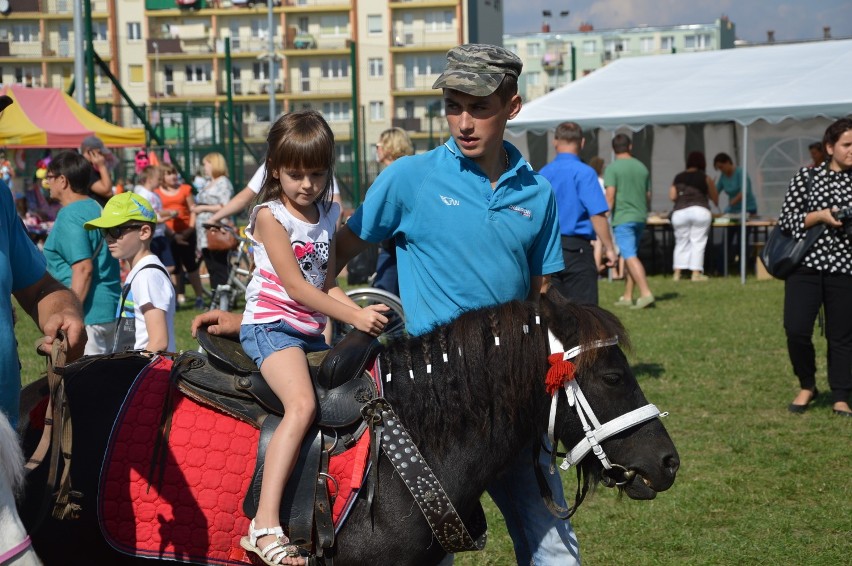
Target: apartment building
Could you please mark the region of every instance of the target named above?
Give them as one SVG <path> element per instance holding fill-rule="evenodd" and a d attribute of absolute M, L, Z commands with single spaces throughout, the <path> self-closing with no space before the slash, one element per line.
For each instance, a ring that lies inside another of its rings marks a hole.
<path fill-rule="evenodd" d="M 356 142 L 362 159 L 373 160 L 373 144 L 382 130 L 395 125 L 407 129 L 419 152 L 437 144 L 446 130 L 438 93 L 430 87 L 444 67 L 446 50 L 465 42 L 501 43 L 504 18 L 499 0 L 275 0 L 271 6 L 272 26 L 268 24 L 270 8 L 265 3 L 237 0 L 90 0 L 94 50 L 107 64 L 135 105 L 145 105 L 154 122 L 160 123 L 168 143 L 178 143 L 177 114 L 187 107 L 223 107 L 232 103 L 241 134 L 248 144 L 262 145 L 270 123 L 271 98 L 276 112 L 310 108 L 323 112 L 338 140 L 339 165 L 352 161 Z M 73 0 L 11 0 L 11 12 L 0 16 L 0 82 L 67 89 L 72 81 L 74 63 Z M 96 69 L 95 94 L 98 104 L 123 105 L 122 100 L 109 81 Z M 192 145 L 202 144 L 215 133 L 215 120 L 207 115 L 193 118 Z M 115 110 L 114 121 L 126 126 L 138 124 L 138 120 L 126 106 Z"/>
<path fill-rule="evenodd" d="M 503 45 L 517 54 L 524 62 L 524 73 L 518 86 L 525 100 L 534 99 L 583 76 L 619 58 L 735 48 L 735 25 L 725 15 L 712 23 L 594 30 L 592 24 L 582 23 L 576 31 L 551 31 L 549 21 L 545 20 L 540 32 L 528 34 L 504 34 Z"/>

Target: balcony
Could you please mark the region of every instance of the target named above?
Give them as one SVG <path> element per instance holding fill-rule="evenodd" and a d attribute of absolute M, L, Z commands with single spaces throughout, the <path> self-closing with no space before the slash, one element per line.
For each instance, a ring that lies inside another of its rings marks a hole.
<path fill-rule="evenodd" d="M 0 42 L 0 57 L 10 57 L 22 60 L 32 59 L 40 62 L 44 60 L 73 57 L 73 46 L 68 40 L 60 40 L 44 41 L 40 40 L 24 42 L 11 40 Z M 93 43 L 95 51 L 105 59 L 109 59 L 110 47 L 107 41 L 96 39 Z"/>
<path fill-rule="evenodd" d="M 455 0 L 391 0 L 388 4 L 390 9 L 421 8 L 418 4 L 428 4 L 430 8 L 443 6 L 450 7 L 455 7 L 457 3 Z"/>
<path fill-rule="evenodd" d="M 70 19 L 74 14 L 74 0 L 11 0 L 10 4 L 12 9 L 10 15 L 25 14 L 33 14 L 37 17 L 41 17 L 43 13 L 54 15 L 59 14 L 68 16 Z M 108 10 L 108 0 L 91 0 L 92 4 L 92 14 L 106 14 Z"/>
<path fill-rule="evenodd" d="M 349 10 L 349 2 L 344 0 L 282 0 L 281 5 L 286 8 L 303 8 L 339 6 L 341 10 Z"/>
<path fill-rule="evenodd" d="M 394 31 L 393 42 L 393 47 L 410 49 L 414 48 L 435 49 L 448 49 L 454 46 L 458 43 L 457 31 L 453 29 L 440 30 L 430 30 L 415 26 L 413 29 L 406 29 L 400 24 L 395 22 L 393 27 Z"/>
<path fill-rule="evenodd" d="M 392 118 L 392 127 L 397 127 L 410 132 L 421 132 L 421 118 L 408 117 L 410 118 Z"/>
<path fill-rule="evenodd" d="M 351 96 L 351 77 L 332 78 L 316 77 L 312 76 L 308 78 L 294 78 L 290 83 L 291 90 L 287 93 L 313 96 L 314 95 L 324 96 L 333 95 L 342 95 Z"/>
<path fill-rule="evenodd" d="M 550 71 L 558 69 L 563 66 L 563 59 L 561 54 L 551 53 L 546 53 L 542 58 L 541 63 L 543 69 Z"/>
<path fill-rule="evenodd" d="M 398 77 L 393 87 L 395 91 L 402 92 L 423 91 L 430 91 L 434 96 L 434 90 L 432 86 L 437 78 L 438 74 L 429 75 L 407 76 Z"/>

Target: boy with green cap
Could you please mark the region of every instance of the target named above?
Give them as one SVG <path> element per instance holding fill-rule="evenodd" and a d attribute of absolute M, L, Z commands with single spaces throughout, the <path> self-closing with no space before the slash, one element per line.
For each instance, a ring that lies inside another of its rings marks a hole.
<path fill-rule="evenodd" d="M 174 331 L 175 293 L 168 273 L 160 260 L 151 252 L 150 248 L 157 220 L 156 214 L 151 204 L 142 196 L 132 193 L 122 193 L 111 198 L 106 204 L 100 217 L 85 223 L 84 227 L 88 230 L 101 229 L 111 255 L 119 260 L 127 260 L 131 268 L 122 291 L 118 312 L 114 348 L 115 352 L 131 349 L 154 351 L 176 351 Z"/>

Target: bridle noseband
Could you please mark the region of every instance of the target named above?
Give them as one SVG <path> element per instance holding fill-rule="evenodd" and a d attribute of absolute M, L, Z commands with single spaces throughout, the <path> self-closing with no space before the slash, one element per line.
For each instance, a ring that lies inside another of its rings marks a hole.
<path fill-rule="evenodd" d="M 632 479 L 635 473 L 620 465 L 611 463 L 601 444 L 607 438 L 652 419 L 665 416 L 669 413 L 661 413 L 655 405 L 648 404 L 631 411 L 605 423 L 601 424 L 572 373 L 562 384 L 570 407 L 574 407 L 582 424 L 585 435 L 565 456 L 560 468 L 566 471 L 578 463 L 591 451 L 597 456 L 604 468 L 603 476 L 605 484 L 610 487 L 624 485 Z M 593 349 L 612 346 L 618 344 L 618 335 L 608 339 L 595 341 L 589 344 L 576 346 L 566 351 L 560 341 L 548 330 L 549 343 L 551 354 L 563 353 L 562 360 L 571 360 L 583 352 Z M 548 426 L 548 436 L 552 449 L 556 451 L 555 424 L 559 394 L 557 390 L 552 397 Z M 621 478 L 616 477 L 616 470 L 621 473 Z"/>

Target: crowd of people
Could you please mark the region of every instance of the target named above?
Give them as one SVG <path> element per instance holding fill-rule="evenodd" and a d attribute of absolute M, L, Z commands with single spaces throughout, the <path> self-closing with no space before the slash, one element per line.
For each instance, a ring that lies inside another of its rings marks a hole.
<path fill-rule="evenodd" d="M 317 411 L 305 353 L 328 348 L 322 334 L 330 317 L 376 336 L 388 322 L 385 305 L 357 306 L 335 283 L 340 270 L 370 243 L 383 245 L 380 285 L 401 297 L 409 335 L 418 336 L 468 310 L 519 300 L 535 300 L 551 284 L 575 302 L 597 304 L 600 271 L 624 261 L 624 292 L 614 306 L 644 309 L 656 304 L 639 252 L 650 203 L 650 172 L 633 154 L 632 140 L 623 133 L 612 137 L 613 162 L 587 165 L 579 158 L 585 142 L 581 126 L 570 121 L 557 126 L 554 136 L 556 158 L 537 173 L 504 137 L 505 124 L 522 109 L 517 87 L 523 64 L 516 55 L 500 47 L 468 43 L 449 50 L 446 68 L 432 87 L 442 91 L 450 138 L 438 148 L 416 155 L 404 130 L 384 131 L 375 147 L 383 168 L 358 210 L 342 225 L 334 172 L 334 135 L 321 114 L 308 110 L 281 115 L 269 129 L 267 158 L 245 189 L 235 196 L 224 157 L 215 151 L 202 157 L 205 182 L 196 190 L 180 181 L 174 166 L 141 165 L 134 190 L 113 194 L 107 151 L 97 139 L 51 157 L 44 176 L 45 186 L 60 208 L 42 254 L 22 231 L 10 191 L 2 191 L 3 244 L 14 250 L 0 280 L 7 295 L 14 294 L 51 342 L 63 328 L 74 355 L 137 349 L 175 351 L 174 312 L 184 300 L 184 280 L 194 288 L 197 308 L 205 307 L 198 267 L 203 260 L 213 289 L 228 278 L 228 252 L 209 248 L 205 228 L 254 203 L 245 233 L 252 244 L 253 266 L 244 313 L 206 312 L 193 320 L 193 332 L 203 324 L 211 333 L 235 335 L 287 410 L 268 446 L 258 511 L 240 545 L 268 564 L 304 564 L 299 548 L 289 542 L 279 521 L 279 505 L 303 438 Z M 840 120 L 829 128 L 822 143 L 826 158 L 798 172 L 791 182 L 779 222 L 796 237 L 820 222 L 830 228 L 786 283 L 784 319 L 791 361 L 801 387 L 789 410 L 802 413 L 817 395 L 812 331 L 817 312 L 824 305 L 829 353 L 829 381 L 836 415 L 852 416 L 848 403 L 852 382 L 852 318 L 847 316 L 852 284 L 852 221 L 838 218 L 838 209 L 852 214 L 852 122 Z M 549 456 L 528 446 L 488 490 L 506 520 L 518 563 L 580 564 L 579 546 L 570 522 L 554 518 L 541 499 L 534 467 L 549 465 Z M 714 206 L 725 193 L 731 213 L 742 209 L 743 174 L 726 153 L 715 155 L 713 165 L 721 174 L 715 181 L 707 175 L 705 155 L 693 151 L 671 185 L 675 280 L 688 269 L 693 281 L 705 281 L 704 254 Z M 9 366 L 3 370 L 0 397 L 3 412 L 17 416 L 18 372 Z M 556 505 L 566 506 L 559 474 L 543 473 Z M 2 341 L 4 365 L 14 358 L 14 338 Z M 11 322 L 11 304 L 3 300 L 0 323 Z M 748 179 L 746 211 L 757 213 Z M 488 261 L 471 249 L 488 245 Z M 122 284 L 119 261 L 129 268 Z"/>

